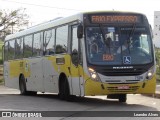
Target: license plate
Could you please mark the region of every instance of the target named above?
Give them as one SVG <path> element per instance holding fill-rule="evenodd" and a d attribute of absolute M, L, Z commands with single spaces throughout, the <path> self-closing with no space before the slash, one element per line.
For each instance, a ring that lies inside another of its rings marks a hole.
<path fill-rule="evenodd" d="M 129 86 L 128 85 L 124 85 L 122 86 L 118 86 L 118 89 L 129 89 Z"/>

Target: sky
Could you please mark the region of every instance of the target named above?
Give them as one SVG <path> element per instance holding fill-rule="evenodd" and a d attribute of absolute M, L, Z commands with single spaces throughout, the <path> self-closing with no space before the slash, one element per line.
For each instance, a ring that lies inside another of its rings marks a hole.
<path fill-rule="evenodd" d="M 26 12 L 29 16 L 30 23 L 29 26 L 31 26 L 47 21 L 51 20 L 58 17 L 64 17 L 75 14 L 80 12 L 87 11 L 106 10 L 125 11 L 129 11 L 138 12 L 142 13 L 146 15 L 148 19 L 150 24 L 151 24 L 152 28 L 154 28 L 154 11 L 160 11 L 160 0 L 0 0 L 0 9 L 3 9 L 14 10 L 18 8 L 26 8 Z"/>

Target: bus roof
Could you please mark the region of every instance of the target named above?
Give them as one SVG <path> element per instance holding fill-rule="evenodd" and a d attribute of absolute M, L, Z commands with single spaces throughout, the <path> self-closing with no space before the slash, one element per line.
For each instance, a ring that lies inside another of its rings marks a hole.
<path fill-rule="evenodd" d="M 78 14 L 64 18 L 60 18 L 51 20 L 37 25 L 31 27 L 22 31 L 18 32 L 17 33 L 6 36 L 5 41 L 16 38 L 29 34 L 40 31 L 54 27 L 68 23 L 73 22 L 79 20 L 83 19 L 82 18 L 82 14 L 80 14 L 82 13 Z"/>
<path fill-rule="evenodd" d="M 47 29 L 61 25 L 71 22 L 79 20 L 82 20 L 83 18 L 83 14 L 87 14 L 100 13 L 119 13 L 134 14 L 138 14 L 145 15 L 140 13 L 134 12 L 130 12 L 114 11 L 90 11 L 88 12 L 84 12 L 74 15 L 64 18 L 60 18 L 51 20 L 37 25 L 31 27 L 25 30 L 18 32 L 17 33 L 6 36 L 5 41 L 16 38 L 29 34 L 33 33 Z"/>
<path fill-rule="evenodd" d="M 128 14 L 126 13 L 131 14 L 140 14 L 145 15 L 143 14 L 138 12 L 126 11 L 120 11 L 110 10 L 108 11 L 103 10 L 99 11 L 89 11 L 83 12 L 83 14 L 87 14 L 98 13 L 125 13 Z"/>

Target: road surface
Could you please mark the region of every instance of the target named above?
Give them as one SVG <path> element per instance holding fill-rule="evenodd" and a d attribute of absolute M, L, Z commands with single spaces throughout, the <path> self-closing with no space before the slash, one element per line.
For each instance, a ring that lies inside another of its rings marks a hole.
<path fill-rule="evenodd" d="M 19 95 L 19 91 L 14 89 L 7 88 L 3 86 L 0 86 L 0 111 L 78 111 L 75 113 L 80 115 L 79 116 L 85 111 L 115 111 L 115 115 L 117 110 L 118 111 L 160 111 L 160 99 L 145 96 L 141 95 L 128 95 L 127 98 L 128 98 L 126 103 L 120 103 L 116 100 L 106 99 L 106 96 L 95 96 L 85 97 L 81 98 L 77 97 L 74 102 L 68 102 L 60 100 L 59 99 L 57 95 L 53 94 L 39 94 L 35 96 L 23 96 Z M 97 120 L 103 119 L 122 120 L 126 120 L 130 119 L 131 120 L 160 120 L 160 116 L 158 117 L 152 117 L 154 118 L 148 117 L 106 117 L 108 118 L 102 117 L 95 117 L 92 119 L 99 119 Z M 74 112 L 67 116 L 69 117 L 58 117 L 50 118 L 52 117 L 41 118 L 41 119 L 52 120 L 56 119 L 57 120 L 76 120 L 74 119 L 80 120 L 86 119 L 88 120 L 92 118 L 88 117 L 71 117 L 74 116 Z M 1 119 L 8 120 L 7 118 L 0 118 Z M 16 118 L 11 118 L 16 120 L 18 119 Z M 29 118 L 31 119 L 35 119 L 37 118 Z M 38 117 L 37 120 L 39 119 Z"/>

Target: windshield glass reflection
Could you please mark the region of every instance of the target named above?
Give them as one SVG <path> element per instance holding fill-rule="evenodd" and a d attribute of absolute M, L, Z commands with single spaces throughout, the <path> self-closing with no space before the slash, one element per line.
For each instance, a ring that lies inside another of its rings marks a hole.
<path fill-rule="evenodd" d="M 93 64 L 106 65 L 112 65 L 131 64 L 146 64 L 152 62 L 151 40 L 150 38 L 151 38 L 149 33 L 145 27 L 136 27 L 135 26 L 134 31 L 132 26 L 122 27 L 114 27 L 110 26 L 112 27 L 87 27 L 86 30 L 86 36 L 87 50 L 87 54 L 89 62 Z"/>

